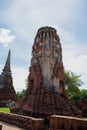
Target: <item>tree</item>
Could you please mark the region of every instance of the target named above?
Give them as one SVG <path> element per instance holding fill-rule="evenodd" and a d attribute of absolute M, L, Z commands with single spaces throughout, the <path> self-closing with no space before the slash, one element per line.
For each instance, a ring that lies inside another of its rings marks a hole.
<path fill-rule="evenodd" d="M 69 97 L 71 99 L 77 102 L 78 101 L 82 98 L 80 88 L 79 88 L 83 83 L 81 79 L 80 80 L 81 75 L 78 75 L 70 71 L 65 71 L 65 75 L 66 85 L 66 90 Z"/>
<path fill-rule="evenodd" d="M 25 89 L 21 90 L 23 91 L 17 92 L 17 96 L 19 100 L 23 97 L 25 93 Z"/>
<path fill-rule="evenodd" d="M 17 96 L 19 100 L 23 97 L 25 93 L 27 88 L 28 88 L 28 79 L 29 78 L 25 79 L 25 89 L 23 89 L 23 90 L 19 92 L 18 90 L 17 95 Z"/>
<path fill-rule="evenodd" d="M 82 89 L 81 91 L 82 99 L 87 99 L 87 89 Z"/>

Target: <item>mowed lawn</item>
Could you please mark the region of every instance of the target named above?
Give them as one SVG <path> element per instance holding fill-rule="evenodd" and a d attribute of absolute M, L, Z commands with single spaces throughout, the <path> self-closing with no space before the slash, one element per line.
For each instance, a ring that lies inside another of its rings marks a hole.
<path fill-rule="evenodd" d="M 1 108 L 0 107 L 0 112 L 5 112 L 10 113 L 10 109 L 8 108 L 3 108 L 5 107 Z"/>

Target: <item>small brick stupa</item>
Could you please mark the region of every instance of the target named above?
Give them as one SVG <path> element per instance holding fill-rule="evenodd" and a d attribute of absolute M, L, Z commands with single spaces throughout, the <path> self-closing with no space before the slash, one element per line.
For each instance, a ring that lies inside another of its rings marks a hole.
<path fill-rule="evenodd" d="M 17 96 L 13 86 L 12 75 L 11 76 L 10 62 L 10 49 L 8 55 L 5 66 L 2 73 L 1 72 L 0 79 L 0 103 L 3 104 L 8 104 L 12 102 L 12 101 L 16 101 L 17 100 Z"/>
<path fill-rule="evenodd" d="M 50 115 L 57 114 L 61 115 L 76 116 L 80 116 L 81 114 L 81 113 L 72 103 L 68 98 L 66 94 L 65 87 L 64 69 L 62 59 L 62 50 L 60 40 L 56 30 L 54 28 L 50 27 L 43 27 L 38 30 L 38 31 L 35 38 L 33 47 L 32 48 L 32 52 L 31 67 L 29 68 L 28 87 L 24 96 L 21 101 L 12 108 L 12 112 L 36 117 L 45 118 L 49 119 Z"/>

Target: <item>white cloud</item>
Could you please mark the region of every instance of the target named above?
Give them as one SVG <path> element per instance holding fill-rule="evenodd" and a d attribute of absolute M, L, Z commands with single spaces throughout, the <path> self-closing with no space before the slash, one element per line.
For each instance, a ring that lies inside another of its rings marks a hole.
<path fill-rule="evenodd" d="M 1 28 L 0 31 L 0 44 L 3 44 L 4 46 L 8 46 L 8 44 L 12 42 L 14 40 L 15 36 L 9 33 L 12 31 L 8 29 Z"/>
<path fill-rule="evenodd" d="M 86 66 L 87 60 L 87 40 L 86 42 L 82 41 L 84 42 L 79 41 L 74 34 L 74 33 L 67 31 L 61 28 L 57 29 L 59 30 L 60 41 L 61 41 L 63 53 L 63 61 L 65 68 L 66 69 L 76 73 L 77 75 L 81 75 L 81 79 L 83 80 L 84 84 L 83 88 L 87 88 L 87 64 Z"/>
<path fill-rule="evenodd" d="M 0 74 L 1 74 L 3 66 L 3 64 L 0 64 Z"/>
<path fill-rule="evenodd" d="M 47 0 L 42 1 L 40 0 L 35 1 L 33 0 L 19 0 L 18 2 L 14 1 L 12 2 L 10 7 L 8 11 L 6 12 L 5 13 L 6 20 L 12 27 L 15 31 L 18 37 L 20 37 L 19 36 L 27 39 L 27 40 L 31 39 L 32 41 L 32 35 L 37 29 L 38 28 L 45 25 L 50 25 L 52 26 L 56 24 L 61 25 L 70 25 L 78 22 L 81 18 L 81 14 L 82 8 L 84 5 L 84 1 L 82 0 L 60 0 L 55 0 L 55 2 L 52 0 L 53 1 Z"/>
<path fill-rule="evenodd" d="M 13 83 L 14 87 L 16 91 L 20 91 L 24 89 L 25 87 L 26 89 L 26 85 L 25 80 L 26 80 L 28 76 L 28 72 L 25 68 L 19 67 L 12 67 L 12 71 Z"/>

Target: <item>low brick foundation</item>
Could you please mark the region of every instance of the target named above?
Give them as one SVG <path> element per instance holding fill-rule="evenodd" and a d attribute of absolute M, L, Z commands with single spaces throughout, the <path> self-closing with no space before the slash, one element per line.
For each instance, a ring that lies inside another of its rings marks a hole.
<path fill-rule="evenodd" d="M 51 115 L 50 124 L 50 130 L 87 130 L 87 120 L 79 118 L 72 117 L 62 116 L 57 115 L 53 115 L 52 117 Z"/>
<path fill-rule="evenodd" d="M 0 112 L 0 121 L 6 122 L 12 124 L 13 124 L 20 127 L 24 128 L 28 130 L 45 130 L 44 125 L 44 120 L 42 119 L 30 117 L 19 115 L 18 114 L 6 113 Z M 79 118 L 65 116 L 53 115 L 50 118 L 50 130 L 87 130 L 87 120 Z M 1 129 L 0 130 L 3 128 L 1 127 L 0 127 Z"/>
<path fill-rule="evenodd" d="M 43 130 L 44 128 L 44 120 L 43 119 L 28 117 L 24 116 L 10 113 L 6 113 L 0 112 L 0 121 L 3 121 L 8 123 L 13 124 L 20 127 L 25 128 L 28 130 Z"/>

